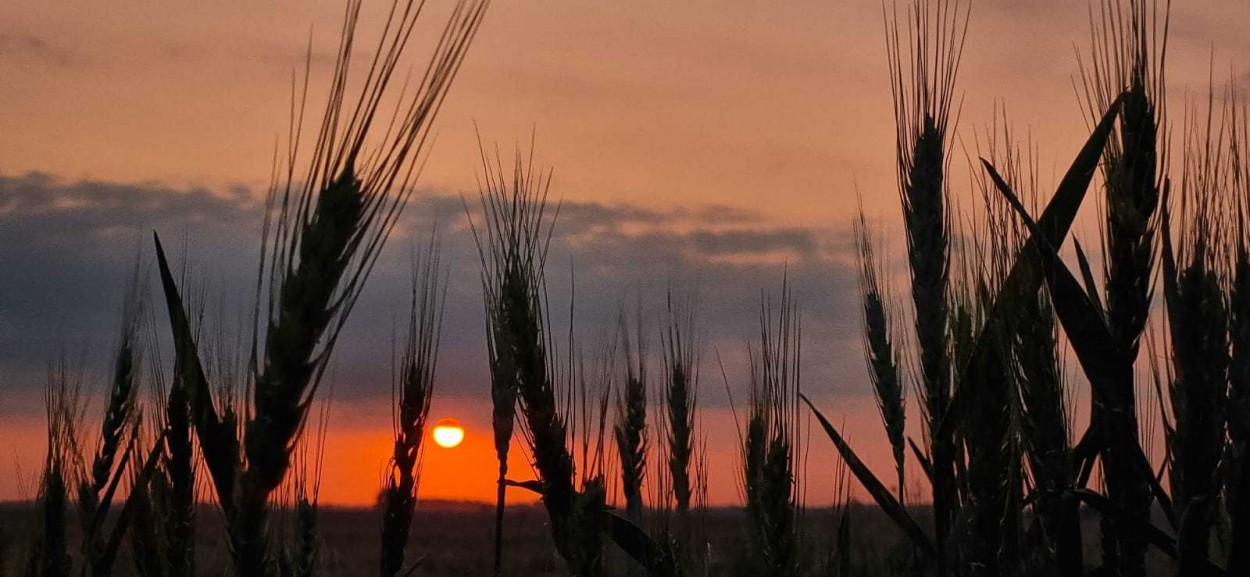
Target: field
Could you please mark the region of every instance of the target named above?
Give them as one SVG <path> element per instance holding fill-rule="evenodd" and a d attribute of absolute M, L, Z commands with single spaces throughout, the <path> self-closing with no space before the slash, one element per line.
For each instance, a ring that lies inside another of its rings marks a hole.
<path fill-rule="evenodd" d="M 422 560 L 412 575 L 459 577 L 491 574 L 491 559 L 481 553 L 492 546 L 493 507 L 486 504 L 450 502 L 423 502 L 414 523 L 409 546 Z M 321 512 L 324 559 L 321 574 L 332 576 L 368 574 L 378 565 L 377 536 L 380 509 L 327 507 Z M 546 514 L 539 506 L 521 506 L 510 508 L 504 544 L 509 556 L 506 577 L 556 577 L 570 574 L 547 535 Z M 854 546 L 854 574 L 870 577 L 899 574 L 899 561 L 909 553 L 906 543 L 879 509 L 865 505 L 852 505 L 850 514 L 857 531 Z M 744 511 L 736 508 L 713 508 L 702 513 L 708 549 L 696 575 L 751 576 Z M 227 575 L 230 563 L 225 541 L 220 538 L 222 520 L 212 506 L 202 505 L 198 511 L 198 575 Z M 807 555 L 816 556 L 831 551 L 837 519 L 835 510 L 814 508 L 806 512 Z M 14 531 L 29 526 L 32 518 L 29 504 L 9 503 L 0 505 L 0 525 Z M 136 576 L 130 552 L 123 552 L 115 576 Z M 1149 576 L 1169 575 L 1167 561 L 1160 555 L 1154 555 Z M 21 546 L 9 541 L 2 557 L 9 559 L 24 558 Z M 1097 515 L 1087 511 L 1083 523 L 1091 530 L 1097 527 Z M 629 563 L 619 554 L 611 562 L 618 572 Z M 1089 539 L 1085 546 L 1092 552 L 1098 548 L 1095 539 Z M 932 512 L 923 508 L 916 510 L 916 516 L 929 517 Z"/>
<path fill-rule="evenodd" d="M 493 505 L 451 502 L 422 502 L 414 521 L 409 547 L 421 560 L 413 576 L 466 576 L 491 574 L 492 558 L 482 553 L 492 549 Z M 321 510 L 322 574 L 336 576 L 371 574 L 379 564 L 377 548 L 381 509 L 326 507 Z M 504 543 L 509 555 L 506 576 L 566 576 L 570 574 L 548 537 L 546 513 L 540 506 L 517 506 L 509 509 Z M 703 512 L 711 562 L 706 575 L 751 575 L 744 567 L 746 536 L 743 510 L 717 508 Z M 852 516 L 863 531 L 856 563 L 865 575 L 885 575 L 889 557 L 906 552 L 887 519 L 871 507 L 854 507 Z M 229 572 L 230 561 L 223 535 L 220 513 L 207 504 L 197 509 L 197 575 L 221 575 Z M 809 547 L 814 551 L 828 550 L 834 519 L 832 509 L 814 509 L 807 512 L 810 535 Z M 30 504 L 0 504 L 0 524 L 12 535 L 18 535 L 33 522 Z M 123 552 L 114 575 L 125 576 L 136 575 L 130 551 Z M 24 549 L 12 540 L 6 544 L 3 559 L 24 559 Z M 621 568 L 628 562 L 618 554 L 612 564 Z"/>

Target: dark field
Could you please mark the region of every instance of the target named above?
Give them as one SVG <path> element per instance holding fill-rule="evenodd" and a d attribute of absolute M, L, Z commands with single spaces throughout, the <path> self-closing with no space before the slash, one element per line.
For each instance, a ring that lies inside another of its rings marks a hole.
<path fill-rule="evenodd" d="M 429 502 L 418 506 L 409 546 L 410 556 L 422 559 L 413 576 L 464 576 L 491 575 L 493 506 L 452 502 Z M 319 513 L 322 575 L 377 575 L 380 513 L 377 509 L 325 507 Z M 537 506 L 513 506 L 506 517 L 505 574 L 513 576 L 562 576 L 570 574 L 555 550 L 548 532 L 546 512 Z M 701 575 L 748 575 L 743 567 L 743 555 L 748 551 L 745 516 L 741 509 L 717 508 L 696 514 L 696 526 L 706 532 L 700 541 L 710 543 L 701 556 L 711 562 Z M 889 522 L 875 507 L 851 506 L 856 575 L 892 575 L 892 559 L 909 551 Z M 230 575 L 224 528 L 217 511 L 205 505 L 198 511 L 197 575 Z M 21 536 L 32 525 L 29 504 L 0 504 L 0 525 L 3 529 L 4 549 L 0 576 L 20 574 L 24 548 Z M 807 510 L 804 524 L 808 530 L 804 550 L 813 567 L 823 566 L 832 542 L 833 514 L 828 508 Z M 610 575 L 623 574 L 625 559 L 609 547 Z M 135 575 L 129 550 L 124 550 L 115 575 Z M 273 527 L 280 541 L 288 541 L 290 523 L 279 517 Z M 79 542 L 76 529 L 69 536 L 71 545 Z"/>
<path fill-rule="evenodd" d="M 491 543 L 493 507 L 476 503 L 430 502 L 419 505 L 409 546 L 412 555 L 422 560 L 412 576 L 490 576 L 492 566 Z M 327 507 L 320 510 L 321 574 L 337 576 L 377 575 L 380 511 L 375 509 Z M 506 519 L 505 576 L 568 576 L 567 566 L 557 554 L 548 532 L 546 513 L 538 506 L 513 506 Z M 874 506 L 851 504 L 853 575 L 870 576 L 906 575 L 905 562 L 910 549 L 887 518 Z M 711 562 L 696 575 L 719 576 L 749 576 L 744 557 L 749 551 L 745 513 L 739 508 L 713 508 L 696 516 L 696 525 L 705 532 L 698 540 L 709 544 L 701 559 Z M 207 576 L 230 575 L 224 529 L 216 509 L 203 505 L 198 512 L 198 553 L 196 574 Z M 3 531 L 3 555 L 0 559 L 0 577 L 22 574 L 23 532 L 30 524 L 30 504 L 0 503 L 0 527 Z M 832 575 L 825 561 L 831 550 L 835 520 L 831 509 L 812 509 L 805 512 L 804 566 L 812 569 L 807 575 Z M 1088 513 L 1083 516 L 1087 563 L 1097 565 L 1097 516 Z M 1160 554 L 1152 553 L 1150 575 L 1170 575 L 1175 571 Z M 609 575 L 624 575 L 626 559 L 609 546 Z M 135 576 L 130 550 L 124 550 L 117 566 L 117 576 Z M 288 540 L 279 532 L 290 527 L 288 518 L 275 523 L 278 540 Z M 926 519 L 932 515 L 927 508 L 915 508 L 913 514 Z M 70 533 L 70 543 L 78 543 L 77 531 Z"/>

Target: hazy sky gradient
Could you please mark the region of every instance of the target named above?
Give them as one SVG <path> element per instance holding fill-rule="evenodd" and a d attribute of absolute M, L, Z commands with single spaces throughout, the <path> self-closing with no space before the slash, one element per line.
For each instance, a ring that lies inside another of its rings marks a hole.
<path fill-rule="evenodd" d="M 408 257 L 437 217 L 451 267 L 439 410 L 485 429 L 486 384 L 476 260 L 459 195 L 474 195 L 478 164 L 475 128 L 505 156 L 536 133 L 539 161 L 555 167 L 553 194 L 565 202 L 550 273 L 555 302 L 565 302 L 570 273 L 577 278 L 579 331 L 592 343 L 621 307 L 643 297 L 657 321 L 659 297 L 668 284 L 698 288 L 705 322 L 704 389 L 707 403 L 724 408 L 726 397 L 716 358 L 719 353 L 735 391 L 744 389 L 745 339 L 754 335 L 761 291 L 777 292 L 785 265 L 796 288 L 805 326 L 805 386 L 837 417 L 848 413 L 854 439 L 871 448 L 881 441 L 863 367 L 848 230 L 858 192 L 874 225 L 884 228 L 888 253 L 900 256 L 892 119 L 880 2 L 598 2 L 496 0 L 438 122 L 437 139 L 414 201 L 349 323 L 331 369 L 340 414 L 332 425 L 329 455 L 353 453 L 346 438 L 378 440 L 377 460 L 385 453 L 390 337 L 405 302 Z M 259 236 L 261 205 L 275 147 L 285 133 L 292 81 L 311 45 L 314 110 L 320 101 L 343 10 L 339 2 L 226 3 L 194 6 L 135 0 L 118 4 L 9 2 L 0 9 L 0 214 L 0 386 L 7 391 L 0 407 L 0 437 L 21 449 L 0 457 L 0 469 L 18 460 L 28 477 L 38 473 L 41 388 L 48 363 L 63 353 L 89 373 L 102 371 L 118 317 L 124 280 L 153 228 L 177 247 L 185 237 L 193 276 L 204 281 L 207 309 L 233 328 L 245 312 Z M 961 203 L 972 204 L 966 158 L 1002 106 L 1019 134 L 1036 142 L 1042 186 L 1053 184 L 1085 136 L 1087 122 L 1074 91 L 1079 51 L 1088 52 L 1087 0 L 1005 0 L 975 4 L 959 85 L 962 106 L 951 183 Z M 1169 74 L 1173 117 L 1178 120 L 1186 99 L 1204 97 L 1210 71 L 1250 92 L 1250 3 L 1192 0 L 1174 6 Z M 722 412 L 710 443 L 725 467 L 731 466 L 736 434 Z M 327 490 L 327 499 L 353 503 L 372 498 L 368 483 Z M 384 5 L 366 4 L 360 47 L 368 47 Z M 714 476 L 713 500 L 733 501 L 736 479 Z M 812 475 L 812 500 L 825 502 L 832 493 L 825 474 Z M 16 481 L 0 479 L 0 500 L 21 496 Z M 823 450 L 810 464 L 815 472 L 831 463 Z M 433 2 L 427 25 L 437 22 L 443 3 Z"/>

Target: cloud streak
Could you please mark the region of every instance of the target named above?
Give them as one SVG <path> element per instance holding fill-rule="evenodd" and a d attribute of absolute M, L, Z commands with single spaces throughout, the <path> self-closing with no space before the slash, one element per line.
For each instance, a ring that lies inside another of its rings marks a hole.
<path fill-rule="evenodd" d="M 7 60 L 20 62 L 24 68 L 40 68 L 44 67 L 67 68 L 77 65 L 79 61 L 78 57 L 70 52 L 67 48 L 57 45 L 40 35 L 27 32 L 0 32 L 0 56 Z"/>
<path fill-rule="evenodd" d="M 745 342 L 758 333 L 758 313 L 762 295 L 776 292 L 785 273 L 803 309 L 811 379 L 817 392 L 858 391 L 862 373 L 849 248 L 846 233 L 778 224 L 750 211 L 722 206 L 694 206 L 662 210 L 629 205 L 571 201 L 561 203 L 548 271 L 553 323 L 561 335 L 569 321 L 569 299 L 575 283 L 574 332 L 580 342 L 592 343 L 611 330 L 619 311 L 641 305 L 656 349 L 665 292 L 672 286 L 697 292 L 705 336 L 706 399 L 714 406 L 726 402 L 715 359 L 722 358 L 735 390 L 745 387 Z M 247 322 L 263 213 L 262 195 L 241 186 L 224 190 L 96 181 L 65 181 L 43 173 L 0 178 L 0 269 L 23 272 L 0 279 L 0 380 L 19 395 L 33 396 L 43 384 L 41 369 L 61 353 L 85 351 L 87 368 L 103 367 L 114 336 L 125 284 L 139 253 L 151 263 L 150 232 L 159 230 L 177 265 L 187 267 L 190 292 L 205 305 L 207 335 L 236 335 Z M 441 394 L 483 398 L 488 392 L 476 248 L 464 213 L 480 222 L 477 196 L 428 191 L 418 193 L 382 257 L 340 341 L 329 374 L 339 397 L 351 399 L 389 398 L 392 337 L 404 321 L 411 257 L 436 226 L 450 274 L 440 378 Z M 166 329 L 163 311 L 156 305 L 154 333 L 164 338 Z M 213 345 L 245 349 L 244 341 L 226 337 Z"/>

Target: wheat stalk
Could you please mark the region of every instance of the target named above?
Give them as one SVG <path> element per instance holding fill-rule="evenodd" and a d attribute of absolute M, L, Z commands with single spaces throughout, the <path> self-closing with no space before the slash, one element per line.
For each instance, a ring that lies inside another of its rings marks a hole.
<path fill-rule="evenodd" d="M 1227 569 L 1230 574 L 1250 572 L 1250 229 L 1246 226 L 1250 215 L 1250 153 L 1250 117 L 1240 94 L 1233 92 L 1229 107 L 1229 159 L 1231 178 L 1230 185 L 1236 218 L 1232 231 L 1233 263 L 1229 302 L 1231 354 L 1229 369 L 1228 427 L 1229 441 L 1227 475 L 1225 492 L 1226 508 L 1232 521 Z"/>
<path fill-rule="evenodd" d="M 623 312 L 618 323 L 624 345 L 623 352 L 626 367 L 624 383 L 617 398 L 616 424 L 612 428 L 620 461 L 622 489 L 626 502 L 627 518 L 639 526 L 642 522 L 643 502 L 642 485 L 646 475 L 646 458 L 648 447 L 648 439 L 646 422 L 647 402 L 647 371 L 645 351 L 642 336 L 641 317 L 636 323 L 636 336 L 631 340 Z"/>
<path fill-rule="evenodd" d="M 800 326 L 788 284 L 784 283 L 778 310 L 775 314 L 767 298 L 761 303 L 759 352 L 751 351 L 751 388 L 746 429 L 742 441 L 743 479 L 748 521 L 748 533 L 753 553 L 754 574 L 781 577 L 800 575 L 799 527 L 801 508 L 799 481 L 796 474 L 800 452 L 798 409 L 800 374 Z"/>
<path fill-rule="evenodd" d="M 887 43 L 896 127 L 896 164 L 905 225 L 915 323 L 915 336 L 919 352 L 919 391 L 924 417 L 931 431 L 928 441 L 932 459 L 932 485 L 938 549 L 944 551 L 948 529 L 953 520 L 958 499 L 955 483 L 953 440 L 933 434 L 934 425 L 944 417 L 951 395 L 951 365 L 948 320 L 950 205 L 946 172 L 948 164 L 948 134 L 952 115 L 954 83 L 958 72 L 969 11 L 962 2 L 921 2 L 910 7 L 907 25 L 909 54 L 904 55 L 897 12 L 887 19 Z"/>
<path fill-rule="evenodd" d="M 662 337 L 665 378 L 663 385 L 663 421 L 667 436 L 666 443 L 668 451 L 667 467 L 671 481 L 673 497 L 677 510 L 684 515 L 690 511 L 694 486 L 692 475 L 695 454 L 696 414 L 698 391 L 698 345 L 695 333 L 695 312 L 692 302 L 675 301 L 671 289 L 666 296 L 667 325 Z"/>
<path fill-rule="evenodd" d="M 1160 14 L 1157 4 L 1146 0 L 1104 1 L 1097 15 L 1091 15 L 1094 38 L 1090 65 L 1081 69 L 1088 109 L 1103 109 L 1124 90 L 1119 130 L 1108 142 L 1104 165 L 1106 216 L 1103 229 L 1105 261 L 1106 320 L 1114 340 L 1129 366 L 1137 359 L 1140 338 L 1148 318 L 1152 298 L 1158 206 L 1167 177 L 1161 169 L 1166 163 L 1166 140 L 1160 133 L 1166 131 L 1163 64 L 1166 56 L 1169 7 Z M 1149 516 L 1151 491 L 1131 460 L 1139 435 L 1132 371 L 1124 372 L 1130 379 L 1116 384 L 1111 399 L 1095 394 L 1093 420 L 1101 423 L 1103 470 L 1109 496 L 1115 503 L 1138 516 Z M 1103 521 L 1104 566 L 1120 575 L 1144 575 L 1145 543 L 1128 535 L 1120 535 L 1111 522 Z"/>
<path fill-rule="evenodd" d="M 1209 536 L 1222 486 L 1218 480 L 1224 455 L 1230 362 L 1228 281 L 1227 263 L 1231 252 L 1229 232 L 1233 226 L 1225 206 L 1229 191 L 1226 126 L 1214 125 L 1209 111 L 1205 122 L 1194 116 L 1186 116 L 1186 143 L 1181 176 L 1181 227 L 1174 243 L 1170 207 L 1163 208 L 1163 262 L 1164 292 L 1170 333 L 1172 378 L 1167 385 L 1173 421 L 1166 426 L 1171 468 L 1172 501 L 1181 525 L 1178 537 L 1180 557 L 1179 572 L 1191 574 L 1205 570 L 1209 554 Z"/>
<path fill-rule="evenodd" d="M 257 305 L 267 292 L 265 314 L 256 313 L 256 323 L 265 322 L 264 337 L 254 336 L 251 357 L 251 407 L 242 438 L 243 467 L 238 467 L 237 436 L 211 406 L 206 379 L 199 364 L 178 293 L 162 251 L 159 256 L 183 376 L 195 387 L 191 397 L 197 432 L 219 499 L 227 515 L 236 570 L 245 575 L 263 575 L 270 564 L 266 537 L 268 497 L 282 482 L 290 465 L 290 458 L 338 335 L 409 195 L 433 121 L 490 1 L 468 0 L 455 3 L 425 72 L 415 87 L 409 87 L 377 147 L 373 145 L 382 102 L 420 16 L 421 2 L 394 2 L 355 106 L 346 94 L 361 3 L 348 1 L 331 89 L 307 172 L 296 177 L 304 104 L 293 105 L 291 135 L 284 176 L 275 179 L 269 195 L 257 289 Z"/>
<path fill-rule="evenodd" d="M 498 157 L 494 165 L 481 149 L 482 175 L 479 183 L 484 222 L 481 232 L 469 219 L 482 265 L 481 278 L 487 324 L 487 347 L 491 369 L 494 439 L 499 468 L 495 531 L 495 575 L 501 575 L 504 502 L 506 488 L 507 458 L 514 428 L 516 406 L 523 379 L 546 381 L 548 368 L 546 327 L 539 298 L 542 269 L 551 225 L 544 226 L 546 192 L 550 183 L 550 173 L 534 173 L 532 151 L 527 165 L 517 153 L 509 183 Z M 560 430 L 561 446 L 564 434 Z"/>
<path fill-rule="evenodd" d="M 43 577 L 69 577 L 73 567 L 68 544 L 68 515 L 69 489 L 73 483 L 71 475 L 74 461 L 77 457 L 76 425 L 82 417 L 80 397 L 81 381 L 70 376 L 63 359 L 58 365 L 49 369 L 48 381 L 44 392 L 47 423 L 47 448 L 37 494 L 35 524 L 25 574 Z"/>
<path fill-rule="evenodd" d="M 83 521 L 83 552 L 95 575 L 109 575 L 112 569 L 107 548 L 104 522 L 112 503 L 112 496 L 117 484 L 126 471 L 127 460 L 120 458 L 134 440 L 127 441 L 127 433 L 136 428 L 136 397 L 140 382 L 139 375 L 142 365 L 142 352 L 137 337 L 145 303 L 138 280 L 144 276 L 142 263 L 137 263 L 126 295 L 122 321 L 122 332 L 115 355 L 107 406 L 102 420 L 99 440 L 89 471 L 81 475 L 78 488 L 78 499 Z"/>
<path fill-rule="evenodd" d="M 384 487 L 384 513 L 381 537 L 381 575 L 386 576 L 398 575 L 404 567 L 405 550 L 416 505 L 424 436 L 433 392 L 442 314 L 447 285 L 446 276 L 441 270 L 438 247 L 432 243 L 427 253 L 413 267 L 410 316 L 397 383 L 392 386 L 393 409 L 394 449 Z"/>
<path fill-rule="evenodd" d="M 864 326 L 864 348 L 871 381 L 873 385 L 878 408 L 893 454 L 897 476 L 897 492 L 900 504 L 905 502 L 905 395 L 899 368 L 900 358 L 893 345 L 892 327 L 889 318 L 889 296 L 883 288 L 878 273 L 881 264 L 876 258 L 861 205 L 858 219 L 855 224 L 854 229 L 859 267 L 859 286 Z"/>
<path fill-rule="evenodd" d="M 568 369 L 561 375 L 546 313 L 544 266 L 555 215 L 548 213 L 546 201 L 551 172 L 534 170 L 532 152 L 528 163 L 517 153 L 510 186 L 497 155 L 493 163 L 483 151 L 483 178 L 479 183 L 483 223 L 481 228 L 469 218 L 482 266 L 482 277 L 493 388 L 513 388 L 521 413 L 522 431 L 539 481 L 531 483 L 511 483 L 541 493 L 555 546 L 573 574 L 590 577 L 603 571 L 602 538 L 605 534 L 656 576 L 673 574 L 660 549 L 639 527 L 606 511 L 605 466 L 607 415 L 610 404 L 610 386 L 602 387 L 595 411 L 583 360 L 575 353 L 572 328 L 569 333 Z M 582 471 L 579 484 L 573 451 L 581 440 Z"/>

